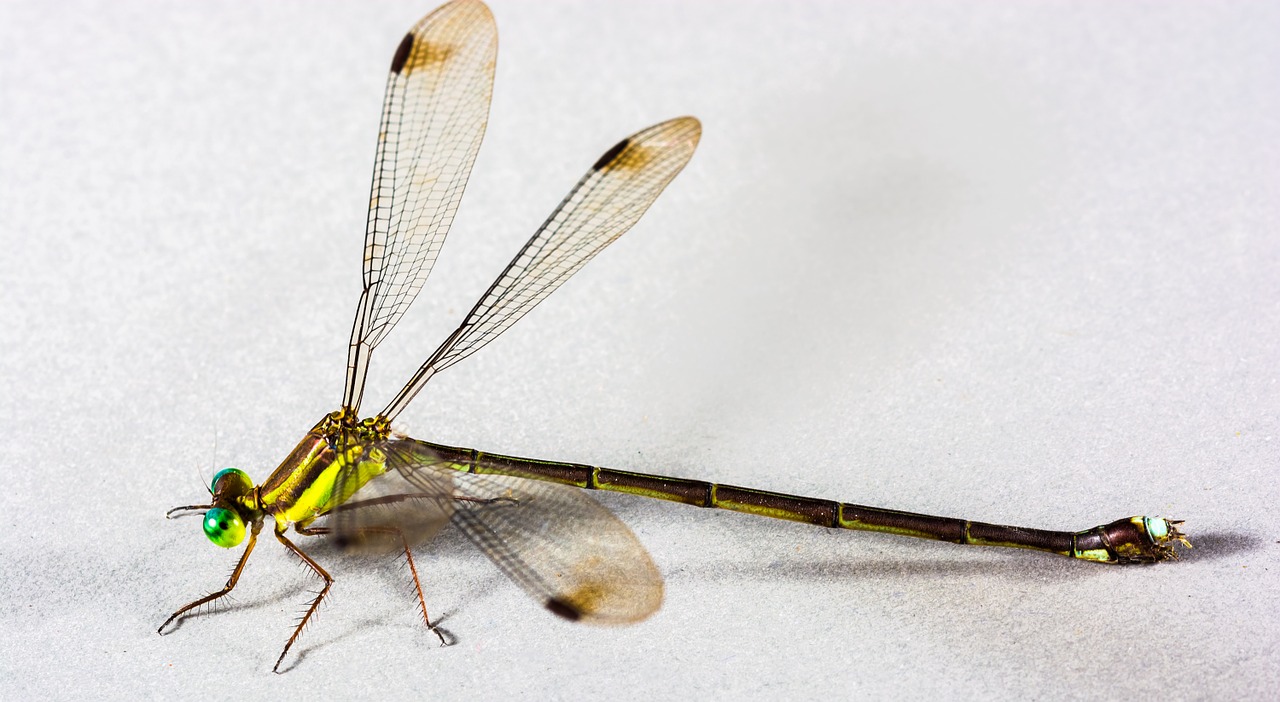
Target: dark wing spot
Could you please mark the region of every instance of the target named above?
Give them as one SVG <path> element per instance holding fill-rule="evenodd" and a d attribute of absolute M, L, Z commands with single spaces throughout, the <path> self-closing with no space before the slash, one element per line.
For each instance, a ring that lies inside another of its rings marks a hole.
<path fill-rule="evenodd" d="M 546 609 L 561 617 L 571 621 L 576 621 L 581 619 L 582 613 L 576 608 L 564 601 L 559 599 L 552 598 L 547 600 L 545 604 Z"/>
<path fill-rule="evenodd" d="M 628 138 L 619 142 L 605 153 L 593 166 L 593 170 L 600 171 L 609 167 L 630 144 L 630 139 Z"/>
<path fill-rule="evenodd" d="M 409 57 L 412 52 L 414 41 L 414 35 L 409 32 L 404 38 L 398 47 L 394 55 L 391 66 L 391 72 L 396 74 L 400 73 Z"/>

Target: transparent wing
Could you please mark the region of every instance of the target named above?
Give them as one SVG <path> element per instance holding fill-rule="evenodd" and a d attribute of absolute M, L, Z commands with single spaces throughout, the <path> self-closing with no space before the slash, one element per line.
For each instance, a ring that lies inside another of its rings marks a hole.
<path fill-rule="evenodd" d="M 359 485 L 360 461 L 382 462 L 384 456 L 379 455 L 380 448 L 337 437 L 336 459 L 345 463 L 334 483 L 339 494 L 351 494 L 350 498 L 324 515 L 332 539 L 345 548 L 361 550 L 397 550 L 403 546 L 401 535 L 411 543 L 419 543 L 432 537 L 451 520 L 454 512 L 453 479 L 445 472 L 422 472 L 412 484 L 396 470 L 388 470 Z"/>
<path fill-rule="evenodd" d="M 510 476 L 463 473 L 448 467 L 458 458 L 442 456 L 425 443 L 402 437 L 378 444 L 388 456 L 388 464 L 402 479 L 426 492 L 437 490 L 441 480 L 452 480 L 452 521 L 510 578 L 555 614 L 574 620 L 597 624 L 621 624 L 641 621 L 660 607 L 663 593 L 662 577 L 644 547 L 626 525 L 581 489 Z M 479 468 L 484 469 L 483 453 L 478 455 Z"/>
<path fill-rule="evenodd" d="M 451 225 L 485 131 L 491 95 L 497 46 L 496 28 L 488 7 L 476 0 L 455 0 L 435 10 L 416 24 L 400 43 L 392 62 L 385 95 L 372 182 L 363 267 L 363 288 L 353 325 L 342 406 L 356 414 L 361 400 L 371 352 L 402 316 L 425 282 Z"/>
<path fill-rule="evenodd" d="M 700 137 L 700 123 L 693 117 L 681 117 L 649 127 L 619 142 L 597 161 L 519 252 L 445 343 L 426 362 L 380 415 L 393 420 L 434 374 L 470 355 L 506 330 L 583 266 L 593 256 L 632 227 L 691 158 Z"/>

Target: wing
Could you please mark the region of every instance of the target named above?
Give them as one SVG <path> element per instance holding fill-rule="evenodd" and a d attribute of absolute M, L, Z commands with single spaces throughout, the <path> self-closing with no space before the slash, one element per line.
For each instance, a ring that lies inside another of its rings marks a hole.
<path fill-rule="evenodd" d="M 371 352 L 402 316 L 424 284 L 452 222 L 485 131 L 491 95 L 497 46 L 496 27 L 488 7 L 476 0 L 454 0 L 420 20 L 403 39 L 392 60 L 384 102 L 372 182 L 363 267 L 363 287 L 351 335 L 343 405 L 354 417 L 361 401 Z"/>
<path fill-rule="evenodd" d="M 480 299 L 459 328 L 427 360 L 380 415 L 393 420 L 434 374 L 470 355 L 506 330 L 583 266 L 591 258 L 633 226 L 690 159 L 700 139 L 700 123 L 693 117 L 681 117 L 649 127 L 619 142 L 596 162 Z"/>
<path fill-rule="evenodd" d="M 379 444 L 388 457 L 388 469 L 424 493 L 437 492 L 442 480 L 452 480 L 452 521 L 510 578 L 551 611 L 568 619 L 596 624 L 621 624 L 641 621 L 660 607 L 663 593 L 662 577 L 644 547 L 626 525 L 581 489 L 511 476 L 464 473 L 450 467 L 457 458 L 441 456 L 427 444 L 408 438 L 397 438 Z M 484 456 L 472 451 L 479 468 L 484 469 Z"/>
<path fill-rule="evenodd" d="M 453 484 L 449 471 L 422 471 L 413 484 L 409 482 L 397 471 L 389 469 L 362 482 L 360 462 L 386 465 L 386 450 L 378 445 L 369 446 L 339 437 L 338 444 L 342 449 L 336 454 L 350 457 L 351 464 L 342 470 L 335 481 L 335 492 L 351 496 L 324 515 L 332 539 L 343 548 L 371 551 L 397 550 L 404 545 L 398 538 L 402 536 L 412 543 L 420 543 L 432 537 L 448 522 L 454 513 Z"/>

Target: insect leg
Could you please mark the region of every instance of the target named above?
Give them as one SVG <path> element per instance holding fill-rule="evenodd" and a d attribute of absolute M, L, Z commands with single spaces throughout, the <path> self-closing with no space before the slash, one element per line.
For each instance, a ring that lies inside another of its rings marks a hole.
<path fill-rule="evenodd" d="M 157 633 L 163 634 L 166 627 L 176 619 L 185 613 L 227 595 L 236 585 L 250 554 L 253 550 L 262 525 L 261 520 L 253 523 L 249 541 L 244 552 L 238 562 L 224 587 L 219 591 L 198 599 L 182 607 L 176 611 L 157 629 Z"/>
<path fill-rule="evenodd" d="M 284 546 L 294 553 L 309 567 L 324 580 L 324 586 L 315 599 L 311 603 L 301 620 L 300 620 L 273 667 L 273 672 L 279 673 L 279 666 L 311 617 L 316 611 L 320 603 L 330 590 L 334 579 L 310 557 L 285 537 L 281 528 L 277 527 L 275 531 L 275 536 Z"/>
<path fill-rule="evenodd" d="M 357 529 L 356 534 L 380 533 L 394 535 L 401 543 L 414 583 L 424 621 L 429 629 L 439 638 L 442 647 L 449 644 L 440 629 L 434 624 L 430 620 L 420 579 L 412 554 L 410 545 L 402 530 L 388 526 L 370 526 Z M 304 535 L 315 536 L 328 534 L 332 533 L 332 529 L 325 527 L 295 527 L 295 531 Z"/>

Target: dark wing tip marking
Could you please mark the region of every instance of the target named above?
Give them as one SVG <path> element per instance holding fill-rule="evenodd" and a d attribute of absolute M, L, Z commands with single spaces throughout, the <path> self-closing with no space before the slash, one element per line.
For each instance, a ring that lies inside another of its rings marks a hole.
<path fill-rule="evenodd" d="M 631 138 L 624 138 L 604 154 L 593 166 L 593 170 L 597 171 L 601 171 L 610 167 L 628 147 L 631 143 Z"/>
<path fill-rule="evenodd" d="M 410 33 L 402 42 L 393 61 L 392 70 L 393 74 L 406 76 L 422 70 L 440 70 L 458 49 L 448 44 L 426 42 Z"/>
<path fill-rule="evenodd" d="M 413 33 L 407 33 L 395 52 L 390 69 L 392 73 L 399 75 L 412 52 L 415 38 Z"/>
<path fill-rule="evenodd" d="M 545 608 L 554 614 L 570 621 L 579 621 L 583 616 L 581 611 L 563 600 L 556 598 L 550 598 L 545 603 Z"/>

